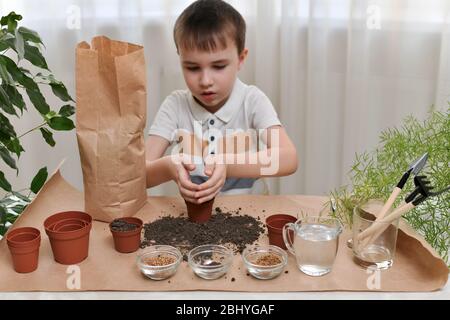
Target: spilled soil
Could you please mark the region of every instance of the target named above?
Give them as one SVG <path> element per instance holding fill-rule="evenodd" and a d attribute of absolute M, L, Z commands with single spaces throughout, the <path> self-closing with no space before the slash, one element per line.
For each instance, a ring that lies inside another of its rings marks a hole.
<path fill-rule="evenodd" d="M 211 218 L 206 223 L 195 223 L 182 216 L 177 217 L 167 216 L 161 218 L 150 223 L 144 224 L 144 239 L 141 244 L 141 248 L 151 245 L 156 245 L 160 244 L 171 245 L 180 249 L 184 256 L 184 260 L 187 260 L 187 252 L 197 246 L 207 244 L 219 244 L 228 247 L 236 252 L 242 252 L 248 244 L 252 244 L 265 232 L 265 228 L 259 217 L 255 218 L 241 213 L 241 208 L 235 211 L 224 212 L 217 206 Z"/>

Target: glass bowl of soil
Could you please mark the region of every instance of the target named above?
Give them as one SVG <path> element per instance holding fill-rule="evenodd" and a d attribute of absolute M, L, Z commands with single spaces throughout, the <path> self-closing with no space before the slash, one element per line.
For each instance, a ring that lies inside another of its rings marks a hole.
<path fill-rule="evenodd" d="M 188 254 L 188 263 L 196 275 L 204 279 L 211 280 L 219 278 L 226 274 L 232 264 L 233 256 L 233 252 L 224 246 L 218 245 L 201 245 L 190 250 Z"/>
<path fill-rule="evenodd" d="M 182 255 L 180 251 L 176 248 L 172 246 L 166 245 L 156 245 L 146 248 L 137 258 L 137 264 L 142 274 L 153 280 L 163 280 L 173 276 L 176 272 L 182 260 Z"/>
<path fill-rule="evenodd" d="M 242 256 L 245 265 L 249 273 L 256 278 L 265 280 L 274 278 L 281 274 L 288 262 L 288 257 L 285 251 L 277 246 L 271 245 L 266 246 L 254 246 L 248 247 L 243 251 Z"/>

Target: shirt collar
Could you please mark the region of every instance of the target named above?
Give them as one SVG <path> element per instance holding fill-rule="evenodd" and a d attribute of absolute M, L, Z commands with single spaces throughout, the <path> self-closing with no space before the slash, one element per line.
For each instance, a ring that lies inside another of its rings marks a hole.
<path fill-rule="evenodd" d="M 208 111 L 197 102 L 190 93 L 189 100 L 191 109 L 194 116 L 197 121 L 203 122 L 208 120 L 213 115 L 225 123 L 228 123 L 236 112 L 240 108 L 243 101 L 246 85 L 237 78 L 235 81 L 231 94 L 227 101 L 217 112 L 213 114 Z"/>

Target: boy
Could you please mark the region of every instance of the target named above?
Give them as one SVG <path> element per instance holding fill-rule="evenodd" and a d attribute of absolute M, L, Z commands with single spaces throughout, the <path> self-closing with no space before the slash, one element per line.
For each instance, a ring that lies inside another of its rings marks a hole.
<path fill-rule="evenodd" d="M 198 0 L 186 8 L 177 20 L 174 29 L 174 38 L 188 90 L 178 90 L 169 95 L 162 104 L 150 129 L 146 147 L 147 188 L 152 187 L 173 179 L 178 185 L 180 193 L 186 201 L 198 204 L 211 200 L 220 192 L 224 194 L 251 193 L 257 179 L 263 176 L 282 176 L 294 173 L 297 169 L 297 155 L 295 147 L 282 126 L 270 101 L 258 88 L 244 84 L 236 77 L 247 56 L 248 50 L 245 46 L 245 22 L 242 17 L 232 6 L 221 0 Z M 230 137 L 226 135 L 224 140 L 218 138 L 230 129 L 239 129 L 243 131 L 251 129 L 262 130 L 262 140 L 268 146 L 265 152 L 246 149 L 230 152 L 229 144 L 222 143 Z M 185 145 L 198 145 L 198 140 L 206 137 L 207 141 L 200 140 L 200 155 L 207 160 L 204 168 L 198 162 L 190 163 L 188 157 L 175 155 L 163 156 L 167 148 L 181 136 Z M 268 173 L 263 171 L 268 165 L 260 159 L 268 155 L 276 164 L 277 170 Z M 236 158 L 240 153 L 258 160 L 250 162 L 237 163 Z M 195 137 L 193 141 L 185 141 L 191 137 Z M 190 171 L 197 172 L 191 178 Z M 225 152 L 229 157 L 223 161 Z"/>

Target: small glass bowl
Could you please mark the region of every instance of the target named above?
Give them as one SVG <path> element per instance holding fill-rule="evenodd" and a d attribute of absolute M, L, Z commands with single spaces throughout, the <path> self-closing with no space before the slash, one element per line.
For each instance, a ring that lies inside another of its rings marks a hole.
<path fill-rule="evenodd" d="M 274 278 L 281 274 L 288 262 L 288 257 L 286 252 L 282 249 L 277 246 L 271 245 L 266 246 L 256 246 L 248 247 L 243 251 L 242 256 L 245 265 L 248 271 L 252 276 L 256 278 L 265 280 Z M 265 265 L 271 261 L 266 261 L 271 258 L 269 256 L 277 257 L 281 262 L 271 265 Z M 267 260 L 263 262 L 258 262 L 262 259 Z"/>
<path fill-rule="evenodd" d="M 233 256 L 233 252 L 224 246 L 218 245 L 201 245 L 189 251 L 188 256 L 188 263 L 196 275 L 204 279 L 210 280 L 219 278 L 226 274 L 232 264 Z"/>
<path fill-rule="evenodd" d="M 182 260 L 182 255 L 180 251 L 176 248 L 172 246 L 166 245 L 155 245 L 145 249 L 145 251 L 137 257 L 137 264 L 140 270 L 144 275 L 153 280 L 163 280 L 168 278 L 175 274 Z M 150 260 L 160 259 L 160 260 L 165 258 L 174 259 L 174 261 L 168 264 L 162 265 L 155 265 L 149 264 Z"/>

